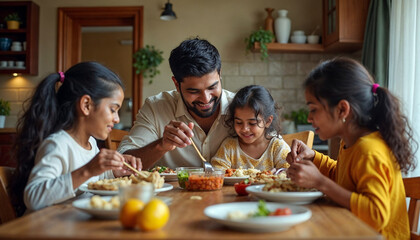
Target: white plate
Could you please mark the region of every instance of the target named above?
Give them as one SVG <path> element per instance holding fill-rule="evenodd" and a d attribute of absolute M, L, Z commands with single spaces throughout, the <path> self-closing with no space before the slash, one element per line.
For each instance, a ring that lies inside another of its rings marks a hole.
<path fill-rule="evenodd" d="M 88 189 L 87 184 L 82 184 L 79 188 L 79 190 L 86 192 L 89 192 L 96 195 L 108 196 L 117 195 L 118 193 L 118 191 L 100 190 L 96 190 Z M 155 189 L 154 192 L 157 193 L 158 193 L 171 190 L 174 187 L 170 184 L 166 183 L 164 183 L 163 187 L 159 189 Z"/>
<path fill-rule="evenodd" d="M 95 217 L 105 219 L 117 219 L 119 215 L 119 209 L 110 209 L 112 210 L 98 209 L 92 208 L 90 205 L 90 198 L 85 198 L 74 201 L 72 204 L 74 207 Z M 111 195 L 107 197 L 103 197 L 104 200 L 108 201 L 111 199 Z"/>
<path fill-rule="evenodd" d="M 275 211 L 275 209 L 289 207 L 292 211 L 292 215 L 284 216 L 273 216 L 250 218 L 242 220 L 233 220 L 227 219 L 228 213 L 234 211 L 241 211 L 245 213 L 256 210 L 259 202 L 238 202 L 236 203 L 229 203 L 213 205 L 206 208 L 205 207 L 204 214 L 215 221 L 233 229 L 241 231 L 254 232 L 277 232 L 286 230 L 299 223 L 306 221 L 311 218 L 312 213 L 308 208 L 300 206 L 288 205 L 277 203 L 266 203 L 267 208 L 271 211 Z"/>
<path fill-rule="evenodd" d="M 288 203 L 293 204 L 308 204 L 312 202 L 323 195 L 323 193 L 319 191 L 309 192 L 272 192 L 264 191 L 262 190 L 264 186 L 265 185 L 251 185 L 253 186 L 248 186 L 246 189 L 247 192 L 256 196 L 256 197 L 271 201 L 278 202 Z"/>
<path fill-rule="evenodd" d="M 117 219 L 119 215 L 119 209 L 113 209 L 109 210 L 101 209 L 95 209 L 90 206 L 90 198 L 82 198 L 84 199 L 80 199 L 73 202 L 72 205 L 76 208 L 93 216 L 94 217 L 104 219 Z M 172 202 L 172 198 L 168 197 L 156 197 L 164 201 L 169 206 Z M 105 200 L 108 201 L 113 197 L 110 196 L 101 197 Z"/>
<path fill-rule="evenodd" d="M 227 185 L 233 185 L 238 182 L 242 181 L 249 178 L 250 177 L 224 177 L 224 184 Z"/>
<path fill-rule="evenodd" d="M 176 173 L 160 173 L 160 177 L 161 176 L 165 178 L 165 182 L 171 182 L 176 181 L 178 180 L 177 175 Z"/>

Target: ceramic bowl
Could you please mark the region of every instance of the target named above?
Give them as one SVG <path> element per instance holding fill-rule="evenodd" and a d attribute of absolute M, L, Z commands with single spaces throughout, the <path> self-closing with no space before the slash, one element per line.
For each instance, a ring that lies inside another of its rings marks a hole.
<path fill-rule="evenodd" d="M 291 41 L 292 43 L 303 44 L 306 42 L 306 36 L 304 35 L 302 36 L 298 35 L 296 36 L 291 36 Z"/>
<path fill-rule="evenodd" d="M 307 35 L 307 40 L 309 44 L 318 44 L 319 42 L 319 35 L 309 35 L 308 37 Z"/>
<path fill-rule="evenodd" d="M 293 31 L 293 36 L 304 36 L 305 34 L 303 30 L 295 30 L 297 31 Z"/>
<path fill-rule="evenodd" d="M 8 38 L 0 38 L 0 49 L 1 51 L 5 51 L 9 50 L 11 45 L 12 39 Z"/>

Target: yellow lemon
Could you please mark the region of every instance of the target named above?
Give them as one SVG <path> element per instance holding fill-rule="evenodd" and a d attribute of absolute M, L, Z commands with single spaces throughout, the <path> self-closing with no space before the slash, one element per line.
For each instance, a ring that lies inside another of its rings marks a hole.
<path fill-rule="evenodd" d="M 154 198 L 150 202 L 146 204 L 142 211 L 140 211 L 137 217 L 137 224 L 140 229 L 144 231 L 148 231 L 160 229 L 160 228 L 164 227 L 169 219 L 169 209 L 167 205 L 161 199 Z"/>
<path fill-rule="evenodd" d="M 143 209 L 145 205 L 142 201 L 138 199 L 131 198 L 126 201 L 126 202 L 121 209 L 119 218 L 122 225 L 126 228 L 133 228 L 136 226 L 137 216 L 142 209 Z"/>

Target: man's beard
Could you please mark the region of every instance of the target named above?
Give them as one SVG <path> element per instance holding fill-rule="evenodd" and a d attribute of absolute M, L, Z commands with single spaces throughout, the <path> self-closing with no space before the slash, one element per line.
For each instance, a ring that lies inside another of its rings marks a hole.
<path fill-rule="evenodd" d="M 213 107 L 204 111 L 204 112 L 199 110 L 194 106 L 196 105 L 203 102 L 200 102 L 196 101 L 192 103 L 194 105 L 189 105 L 185 100 L 183 96 L 182 91 L 180 91 L 182 100 L 187 108 L 188 111 L 192 112 L 196 115 L 202 118 L 207 118 L 212 116 L 217 110 L 220 104 L 220 100 L 222 95 L 222 93 L 221 91 L 220 97 L 214 97 L 208 102 L 210 103 L 214 102 Z"/>

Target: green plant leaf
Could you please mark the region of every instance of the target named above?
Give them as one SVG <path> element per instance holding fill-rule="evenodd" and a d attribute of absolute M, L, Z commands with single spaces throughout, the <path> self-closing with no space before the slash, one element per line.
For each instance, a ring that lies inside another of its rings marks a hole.
<path fill-rule="evenodd" d="M 163 56 L 162 58 L 163 51 L 158 50 L 153 46 L 146 45 L 145 47 L 140 49 L 135 53 L 134 53 L 133 57 L 136 61 L 132 64 L 136 70 L 136 74 L 141 74 L 145 78 L 150 78 L 149 83 L 150 85 L 153 81 L 153 78 L 158 74 L 161 72 L 156 68 L 162 63 L 163 59 Z"/>
<path fill-rule="evenodd" d="M 10 111 L 11 109 L 10 104 L 9 102 L 2 99 L 0 99 L 0 115 L 2 115 L 6 116 L 10 115 Z"/>
<path fill-rule="evenodd" d="M 15 13 L 12 13 L 8 15 L 4 18 L 4 21 L 20 21 L 20 17 L 19 17 L 18 13 L 14 12 Z"/>
<path fill-rule="evenodd" d="M 257 41 L 260 45 L 261 60 L 267 60 L 268 56 L 268 52 L 267 45 L 266 45 L 274 40 L 274 34 L 271 32 L 267 30 L 260 28 L 260 29 L 255 31 L 250 34 L 250 36 L 245 39 L 246 47 L 246 53 L 248 53 L 253 49 L 254 45 Z"/>

